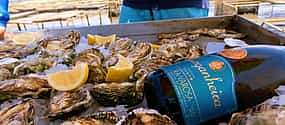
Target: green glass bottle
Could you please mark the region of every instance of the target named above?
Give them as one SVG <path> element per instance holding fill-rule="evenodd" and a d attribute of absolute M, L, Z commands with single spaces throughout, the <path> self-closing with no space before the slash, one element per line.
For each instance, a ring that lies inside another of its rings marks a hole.
<path fill-rule="evenodd" d="M 256 45 L 250 46 L 229 49 L 221 52 L 208 55 L 192 60 L 187 60 L 171 65 L 163 67 L 157 71 L 150 74 L 145 86 L 146 96 L 149 108 L 157 109 L 160 113 L 168 115 L 172 118 L 179 124 L 191 125 L 202 124 L 209 124 L 213 125 L 221 121 L 226 120 L 230 117 L 233 112 L 240 111 L 258 104 L 275 95 L 275 88 L 284 83 L 285 83 L 285 48 L 281 46 L 261 45 Z"/>

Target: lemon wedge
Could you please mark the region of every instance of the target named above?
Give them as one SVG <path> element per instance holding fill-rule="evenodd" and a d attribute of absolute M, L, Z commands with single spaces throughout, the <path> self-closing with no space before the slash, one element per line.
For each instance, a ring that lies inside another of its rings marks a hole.
<path fill-rule="evenodd" d="M 88 44 L 90 45 L 94 45 L 96 42 L 95 36 L 94 36 L 90 34 L 87 35 Z"/>
<path fill-rule="evenodd" d="M 16 34 L 13 38 L 12 40 L 16 45 L 20 46 L 24 46 L 28 44 L 32 43 L 36 41 L 36 38 L 34 34 L 30 33 L 18 33 L 20 34 Z"/>
<path fill-rule="evenodd" d="M 110 67 L 108 70 L 107 75 L 105 80 L 108 82 L 123 82 L 127 81 L 129 77 L 133 72 L 134 65 L 133 64 L 131 60 L 121 55 L 118 55 L 119 59 L 118 63 L 114 66 Z"/>
<path fill-rule="evenodd" d="M 160 45 L 155 44 L 151 44 L 151 48 L 154 50 L 158 49 L 160 46 Z"/>
<path fill-rule="evenodd" d="M 109 36 L 105 36 L 95 35 L 94 36 L 90 34 L 87 35 L 88 43 L 88 44 L 93 45 L 104 45 L 106 43 L 111 43 L 115 41 L 116 39 L 116 35 L 114 34 Z"/>
<path fill-rule="evenodd" d="M 88 78 L 89 71 L 88 64 L 86 63 L 78 63 L 72 70 L 60 71 L 55 73 L 49 74 L 47 76 L 48 82 L 51 87 L 57 90 L 64 91 L 68 91 L 73 90 L 79 88 L 84 85 Z"/>

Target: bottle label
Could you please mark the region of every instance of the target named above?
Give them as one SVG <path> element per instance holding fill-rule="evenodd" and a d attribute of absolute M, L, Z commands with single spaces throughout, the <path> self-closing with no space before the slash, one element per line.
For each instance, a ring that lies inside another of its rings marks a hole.
<path fill-rule="evenodd" d="M 231 113 L 237 110 L 237 105 L 235 93 L 235 81 L 234 72 L 229 62 L 223 58 L 218 56 L 212 55 L 207 55 L 197 59 L 184 61 L 171 65 L 162 67 L 161 69 L 167 76 L 170 81 L 173 88 L 176 94 L 180 105 L 184 120 L 185 125 L 193 125 L 198 124 L 205 121 L 216 118 L 223 115 Z"/>

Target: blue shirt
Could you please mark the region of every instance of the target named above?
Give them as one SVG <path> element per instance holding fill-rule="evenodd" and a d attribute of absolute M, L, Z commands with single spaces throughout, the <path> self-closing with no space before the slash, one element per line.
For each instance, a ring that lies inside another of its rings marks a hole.
<path fill-rule="evenodd" d="M 123 5 L 138 9 L 154 9 L 152 8 L 160 9 L 164 9 L 181 8 L 187 8 L 191 7 L 204 8 L 208 8 L 208 0 L 124 0 L 123 3 Z"/>
<path fill-rule="evenodd" d="M 6 27 L 8 20 L 10 19 L 8 11 L 8 6 L 9 0 L 0 0 L 0 26 L 2 26 Z"/>

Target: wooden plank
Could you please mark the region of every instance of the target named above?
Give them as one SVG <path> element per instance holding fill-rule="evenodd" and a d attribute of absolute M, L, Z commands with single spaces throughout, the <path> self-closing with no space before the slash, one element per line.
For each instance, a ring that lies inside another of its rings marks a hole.
<path fill-rule="evenodd" d="M 285 4 L 285 0 L 264 0 L 262 1 L 270 2 L 274 4 Z"/>
<path fill-rule="evenodd" d="M 223 0 L 216 0 L 215 3 L 216 10 L 215 14 L 216 16 L 223 15 Z"/>

